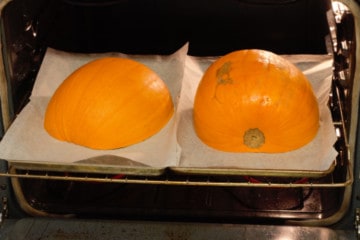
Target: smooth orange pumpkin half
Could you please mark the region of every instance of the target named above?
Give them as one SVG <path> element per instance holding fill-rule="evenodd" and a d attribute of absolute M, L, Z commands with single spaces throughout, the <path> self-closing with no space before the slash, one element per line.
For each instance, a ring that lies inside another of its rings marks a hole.
<path fill-rule="evenodd" d="M 253 49 L 235 51 L 220 58 L 207 69 L 202 78 L 195 95 L 193 113 L 195 133 L 207 145 L 218 150 L 230 152 L 253 152 L 276 153 L 285 152 L 297 149 L 307 144 L 315 138 L 319 128 L 319 112 L 318 103 L 311 85 L 305 75 L 294 65 L 282 57 L 269 51 Z"/>
<path fill-rule="evenodd" d="M 70 142 L 93 149 L 114 149 L 128 146 L 142 141 L 152 136 L 162 129 L 174 114 L 174 107 L 170 92 L 161 78 L 152 70 L 146 66 L 136 61 L 123 58 L 107 57 L 92 61 L 79 68 L 63 81 L 52 96 L 45 112 L 44 127 L 50 135 L 59 140 Z"/>

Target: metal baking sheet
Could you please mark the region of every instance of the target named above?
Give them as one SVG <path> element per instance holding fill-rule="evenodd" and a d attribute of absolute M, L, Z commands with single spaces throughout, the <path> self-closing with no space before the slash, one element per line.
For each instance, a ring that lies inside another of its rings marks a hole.
<path fill-rule="evenodd" d="M 160 176 L 166 173 L 166 171 L 171 171 L 177 174 L 196 175 L 224 175 L 251 176 L 274 177 L 303 177 L 320 178 L 332 173 L 336 165 L 336 161 L 333 162 L 328 170 L 324 171 L 287 170 L 271 169 L 252 169 L 230 168 L 213 168 L 180 167 L 158 168 L 144 165 L 140 163 L 139 165 L 133 163 L 125 164 L 127 160 L 119 160 L 124 163 L 124 165 L 114 164 L 107 164 L 81 163 L 62 164 L 60 163 L 47 163 L 32 161 L 33 162 L 15 161 L 9 160 L 9 164 L 16 169 L 30 171 L 50 171 L 61 172 L 86 173 L 107 174 L 114 175 L 121 174 L 131 176 L 154 176 L 152 177 Z M 118 160 L 120 159 L 116 155 L 114 159 Z M 109 158 L 109 156 L 99 156 L 102 157 Z"/>
<path fill-rule="evenodd" d="M 306 170 L 292 170 L 270 169 L 253 169 L 231 168 L 220 168 L 212 167 L 208 168 L 186 167 L 173 167 L 169 169 L 177 174 L 196 175 L 228 175 L 226 176 L 234 175 L 241 176 L 274 177 L 293 177 L 298 178 L 296 177 L 303 178 L 303 177 L 310 178 L 320 178 L 332 173 L 336 165 L 336 161 L 334 161 L 328 169 L 324 171 Z"/>
<path fill-rule="evenodd" d="M 121 174 L 128 175 L 151 176 L 159 176 L 163 174 L 165 170 L 164 168 L 159 168 L 148 166 L 144 164 L 124 157 L 112 155 L 103 155 L 101 156 L 93 157 L 86 159 L 81 160 L 73 163 L 48 163 L 33 161 L 23 161 L 9 160 L 9 164 L 16 169 L 20 170 L 39 171 L 47 171 L 66 172 L 85 173 L 108 174 Z"/>

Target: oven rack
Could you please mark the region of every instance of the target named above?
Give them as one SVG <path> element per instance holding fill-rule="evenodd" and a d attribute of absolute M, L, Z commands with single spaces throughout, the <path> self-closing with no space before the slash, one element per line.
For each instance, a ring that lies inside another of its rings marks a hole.
<path fill-rule="evenodd" d="M 353 183 L 353 171 L 349 139 L 349 128 L 348 124 L 351 117 L 346 111 L 346 106 L 348 106 L 349 97 L 346 93 L 347 85 L 335 70 L 331 92 L 329 98 L 329 106 L 332 112 L 333 122 L 338 139 L 335 145 L 338 155 L 329 171 L 319 173 L 303 172 L 279 172 L 268 170 L 262 172 L 250 171 L 231 171 L 227 169 L 219 171 L 207 169 L 204 171 L 197 169 L 193 171 L 184 171 L 174 168 L 167 168 L 154 171 L 144 168 L 131 167 L 127 168 L 123 172 L 99 167 L 93 167 L 88 168 L 84 165 L 69 166 L 38 164 L 26 164 L 14 161 L 8 162 L 7 166 L 0 170 L 0 177 L 6 177 L 14 179 L 32 179 L 66 181 L 97 182 L 103 183 L 172 185 L 205 186 L 244 187 L 287 188 L 334 188 L 347 187 Z"/>
<path fill-rule="evenodd" d="M 183 172 L 176 169 L 167 168 L 155 174 L 148 174 L 147 170 L 139 170 L 136 168 L 128 168 L 129 172 L 118 173 L 113 171 L 108 172 L 95 171 L 82 167 L 73 169 L 61 166 L 49 166 L 35 167 L 30 164 L 9 163 L 7 169 L 0 172 L 0 177 L 6 177 L 16 179 L 29 179 L 90 182 L 129 184 L 177 185 L 196 186 L 212 186 L 235 187 L 288 188 L 334 188 L 347 187 L 353 183 L 352 163 L 348 140 L 348 132 L 347 121 L 348 117 L 345 113 L 345 109 L 343 100 L 347 98 L 340 93 L 341 82 L 335 78 L 329 103 L 332 110 L 333 118 L 333 123 L 337 133 L 338 137 L 336 148 L 339 154 L 335 160 L 331 170 L 321 174 L 311 174 L 311 172 L 281 173 L 266 171 L 263 173 L 257 173 L 250 171 L 237 172 L 233 173 L 225 171 L 216 171 L 212 170 L 202 171 L 187 171 Z"/>
<path fill-rule="evenodd" d="M 140 176 L 117 174 L 102 174 L 78 172 L 71 172 L 67 173 L 54 171 L 20 170 L 10 166 L 7 172 L 0 172 L 0 177 L 5 177 L 19 179 L 30 179 L 47 180 L 70 181 L 92 182 L 105 183 L 132 184 L 174 185 L 193 186 L 207 186 L 230 187 L 252 187 L 275 188 L 337 188 L 349 186 L 353 183 L 353 176 L 350 165 L 343 166 L 334 166 L 337 168 L 346 168 L 339 171 L 346 172 L 342 177 L 336 176 L 337 170 L 323 177 L 318 178 L 308 177 L 282 177 L 244 176 L 238 175 L 234 176 L 230 175 L 194 175 L 178 174 L 170 171 L 160 176 Z"/>

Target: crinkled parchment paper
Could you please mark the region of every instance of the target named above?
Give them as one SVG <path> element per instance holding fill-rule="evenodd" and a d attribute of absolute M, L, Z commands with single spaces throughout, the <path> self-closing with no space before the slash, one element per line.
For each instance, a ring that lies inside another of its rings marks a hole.
<path fill-rule="evenodd" d="M 279 154 L 251 153 L 230 153 L 218 151 L 203 144 L 194 132 L 192 120 L 192 105 L 197 86 L 203 73 L 217 57 L 196 57 L 186 56 L 187 50 L 187 44 L 175 53 L 169 56 L 141 55 L 135 56 L 118 53 L 96 54 L 86 54 L 70 53 L 48 49 L 34 86 L 30 102 L 18 116 L 5 135 L 0 144 L 0 158 L 4 159 L 28 162 L 59 163 L 74 163 L 88 158 L 106 155 L 112 155 L 124 157 L 149 166 L 159 168 L 171 167 L 194 168 L 209 168 L 218 167 L 222 168 L 280 170 L 325 171 L 329 169 L 337 154 L 333 146 L 336 140 L 335 131 L 327 104 L 331 84 L 332 68 L 332 57 L 324 55 L 295 55 L 283 56 L 298 66 L 308 77 L 316 93 L 321 111 L 320 129 L 315 139 L 307 145 L 297 150 Z M 168 85 L 177 106 L 177 113 L 160 132 L 145 141 L 125 148 L 113 150 L 93 150 L 73 144 L 56 140 L 47 134 L 43 127 L 44 114 L 48 102 L 54 91 L 69 74 L 82 65 L 89 61 L 104 56 L 120 56 L 130 58 L 143 63 L 156 71 Z"/>

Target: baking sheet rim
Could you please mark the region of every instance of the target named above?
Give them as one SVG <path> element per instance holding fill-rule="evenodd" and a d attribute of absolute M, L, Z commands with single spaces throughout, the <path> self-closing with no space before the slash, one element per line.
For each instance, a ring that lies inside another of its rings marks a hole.
<path fill-rule="evenodd" d="M 120 174 L 136 176 L 161 176 L 168 170 L 173 173 L 185 175 L 217 175 L 240 176 L 276 177 L 306 177 L 319 178 L 330 174 L 334 169 L 336 165 L 336 161 L 333 161 L 329 168 L 323 171 L 313 170 L 302 170 L 260 169 L 222 168 L 212 167 L 208 168 L 192 167 L 169 167 L 159 168 L 148 166 L 126 166 L 104 165 L 77 163 L 59 163 L 55 164 L 53 163 L 47 164 L 43 162 L 27 162 L 12 160 L 7 160 L 10 166 L 20 170 L 25 170 L 67 172 L 82 173 L 105 174 Z"/>
<path fill-rule="evenodd" d="M 159 168 L 144 166 L 122 166 L 90 164 L 82 163 L 51 163 L 37 162 L 35 161 L 30 163 L 21 161 L 13 160 L 7 160 L 9 164 L 9 167 L 13 167 L 19 170 L 38 171 L 43 171 L 68 172 L 78 173 L 101 174 L 118 174 L 142 176 L 160 176 L 165 172 L 165 168 Z"/>
<path fill-rule="evenodd" d="M 180 174 L 199 175 L 229 175 L 247 176 L 270 177 L 310 177 L 319 178 L 327 175 L 331 173 L 334 169 L 336 165 L 335 159 L 329 168 L 323 171 L 317 170 L 298 170 L 264 169 L 249 169 L 231 168 L 211 167 L 207 168 L 193 167 L 170 167 L 169 169 L 176 173 Z"/>

